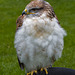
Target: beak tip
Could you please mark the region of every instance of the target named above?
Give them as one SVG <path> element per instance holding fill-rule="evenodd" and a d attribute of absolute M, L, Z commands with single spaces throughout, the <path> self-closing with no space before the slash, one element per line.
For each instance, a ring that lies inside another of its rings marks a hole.
<path fill-rule="evenodd" d="M 26 14 L 24 10 L 22 13 L 22 17 L 25 13 Z"/>

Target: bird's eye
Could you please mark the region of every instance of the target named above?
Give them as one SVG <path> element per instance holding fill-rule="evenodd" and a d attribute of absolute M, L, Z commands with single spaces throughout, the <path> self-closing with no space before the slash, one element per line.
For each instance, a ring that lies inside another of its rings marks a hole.
<path fill-rule="evenodd" d="M 36 9 L 31 9 L 34 11 L 36 11 Z"/>
<path fill-rule="evenodd" d="M 34 8 L 33 7 L 32 11 L 36 11 L 38 9 Z"/>
<path fill-rule="evenodd" d="M 35 11 L 43 9 L 44 8 L 33 8 L 29 11 Z"/>

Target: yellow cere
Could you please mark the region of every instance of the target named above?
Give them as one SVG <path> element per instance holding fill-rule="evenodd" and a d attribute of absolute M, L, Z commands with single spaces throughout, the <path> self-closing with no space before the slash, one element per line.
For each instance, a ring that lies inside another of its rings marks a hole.
<path fill-rule="evenodd" d="M 27 9 L 25 9 L 25 12 L 27 12 Z"/>

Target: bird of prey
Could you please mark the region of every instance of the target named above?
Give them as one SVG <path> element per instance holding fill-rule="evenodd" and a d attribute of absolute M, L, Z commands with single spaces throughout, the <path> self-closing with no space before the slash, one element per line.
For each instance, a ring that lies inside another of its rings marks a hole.
<path fill-rule="evenodd" d="M 15 36 L 15 42 L 14 40 L 16 50 L 17 52 L 18 61 L 21 69 L 23 70 L 25 66 L 25 72 L 28 73 L 32 71 L 41 69 L 41 68 L 45 69 L 44 68 L 48 67 L 54 63 L 57 59 L 61 57 L 62 52 L 64 43 L 63 39 L 66 34 L 65 30 L 61 27 L 59 22 L 57 18 L 51 5 L 47 2 L 43 0 L 34 0 L 32 1 L 26 6 L 24 11 L 23 11 L 21 16 L 19 16 L 19 18 L 17 20 L 16 25 L 17 23 L 17 28 Z"/>

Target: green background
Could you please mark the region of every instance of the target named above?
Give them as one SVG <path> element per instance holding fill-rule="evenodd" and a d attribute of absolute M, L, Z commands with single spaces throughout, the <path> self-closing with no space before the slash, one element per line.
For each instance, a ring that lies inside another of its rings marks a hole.
<path fill-rule="evenodd" d="M 26 5 L 31 1 L 28 0 L 0 0 L 0 75 L 24 75 L 25 71 L 21 71 L 20 67 L 19 67 L 17 59 L 16 50 L 14 47 L 14 40 L 16 29 L 16 19 L 17 19 L 19 15 L 21 15 L 23 10 L 24 10 Z M 62 55 L 62 56 L 59 60 L 55 62 L 53 66 L 56 67 L 64 67 L 68 68 L 75 69 L 75 0 L 45 0 L 47 1 L 51 4 L 54 9 L 55 12 L 62 27 L 66 30 L 67 34 L 67 37 L 66 35 L 64 42 L 65 40 L 64 49 Z"/>

